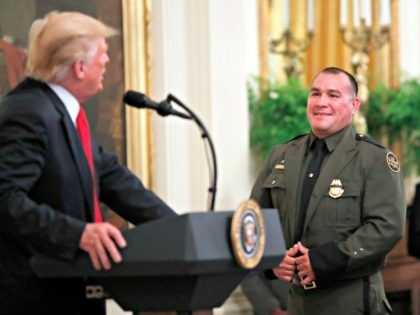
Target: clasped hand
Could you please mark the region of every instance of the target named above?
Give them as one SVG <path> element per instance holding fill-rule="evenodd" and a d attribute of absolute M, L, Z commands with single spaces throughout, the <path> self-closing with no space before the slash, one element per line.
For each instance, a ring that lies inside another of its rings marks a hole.
<path fill-rule="evenodd" d="M 316 278 L 314 273 L 312 269 L 309 257 L 309 249 L 304 246 L 299 242 L 294 245 L 288 250 L 287 250 L 283 259 L 279 265 L 273 269 L 273 273 L 280 279 L 287 282 L 291 282 L 296 273 L 299 277 L 302 285 L 307 285 Z"/>
<path fill-rule="evenodd" d="M 110 257 L 114 263 L 118 263 L 122 261 L 122 258 L 119 249 L 126 247 L 126 241 L 118 228 L 109 223 L 87 223 L 81 237 L 79 247 L 88 253 L 95 269 L 98 270 L 104 269 L 108 270 L 111 268 L 111 264 Z"/>

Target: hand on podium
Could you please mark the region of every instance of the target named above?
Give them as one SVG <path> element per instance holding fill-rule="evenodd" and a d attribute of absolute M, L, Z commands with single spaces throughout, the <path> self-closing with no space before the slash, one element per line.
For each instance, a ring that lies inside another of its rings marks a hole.
<path fill-rule="evenodd" d="M 120 263 L 122 259 L 119 248 L 124 248 L 126 245 L 126 241 L 120 231 L 116 227 L 109 223 L 87 223 L 81 237 L 79 247 L 88 253 L 93 265 L 96 270 L 106 269 L 107 270 L 111 269 L 111 262 L 109 258 L 110 256 L 114 263 Z"/>

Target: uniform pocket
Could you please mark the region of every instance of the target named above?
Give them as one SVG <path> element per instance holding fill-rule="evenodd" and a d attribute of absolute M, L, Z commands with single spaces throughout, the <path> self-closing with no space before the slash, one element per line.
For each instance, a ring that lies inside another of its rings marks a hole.
<path fill-rule="evenodd" d="M 277 188 L 285 189 L 285 180 L 284 171 L 282 170 L 273 170 L 270 174 L 265 181 L 263 185 L 264 188 L 274 189 Z"/>
<path fill-rule="evenodd" d="M 343 190 L 341 196 L 335 198 L 331 197 L 329 191 L 326 192 L 321 201 L 320 207 L 324 212 L 324 221 L 327 226 L 356 226 L 360 225 L 361 209 L 361 191 L 361 181 L 342 181 L 342 188 Z"/>
<path fill-rule="evenodd" d="M 279 210 L 280 218 L 283 222 L 284 219 L 286 208 L 285 204 L 286 200 L 286 186 L 284 170 L 274 169 L 269 175 L 263 184 L 263 187 L 270 190 L 270 196 L 272 200 L 273 205 Z"/>

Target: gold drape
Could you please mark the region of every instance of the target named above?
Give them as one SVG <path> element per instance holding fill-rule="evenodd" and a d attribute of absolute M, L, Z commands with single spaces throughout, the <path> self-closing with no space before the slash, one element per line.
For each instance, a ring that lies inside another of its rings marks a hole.
<path fill-rule="evenodd" d="M 308 87 L 313 77 L 323 68 L 329 66 L 340 66 L 353 74 L 351 62 L 352 54 L 352 49 L 344 43 L 340 28 L 340 0 L 314 0 L 314 10 L 308 14 L 313 14 L 314 26 L 313 30 L 314 34 L 310 47 L 302 53 L 303 61 L 302 81 Z M 290 29 L 295 37 L 304 38 L 307 31 L 307 0 L 259 0 L 259 7 L 267 9 L 259 11 L 260 17 L 260 25 L 266 25 L 260 29 L 260 36 L 265 40 L 260 40 L 260 45 L 269 45 L 269 39 L 277 38 L 285 30 L 280 21 L 284 20 L 284 15 L 285 1 L 287 1 L 289 8 Z M 371 49 L 369 53 L 369 64 L 368 75 L 370 88 L 380 82 L 390 86 L 397 86 L 399 82 L 398 1 L 399 0 L 389 0 L 391 16 L 390 37 L 388 42 L 379 49 Z M 265 79 L 274 76 L 281 81 L 285 79 L 281 56 L 269 53 L 268 49 L 260 47 L 261 68 L 260 75 Z M 372 31 L 378 31 L 380 18 L 380 6 L 383 1 L 375 0 L 370 0 L 372 15 Z M 346 0 L 346 26 L 347 32 L 353 31 L 353 1 L 359 0 Z M 268 67 L 274 65 L 275 69 Z"/>
<path fill-rule="evenodd" d="M 150 90 L 150 78 L 149 62 L 150 56 L 148 36 L 148 22 L 149 4 L 148 0 L 123 0 L 123 24 L 124 46 L 124 60 L 125 86 L 126 90 L 132 89 L 137 91 L 141 91 L 147 94 Z M 145 111 L 140 111 L 134 108 L 126 107 L 127 163 L 128 167 L 137 175 L 141 178 L 145 186 L 151 188 L 153 185 L 152 180 L 153 176 L 152 172 L 153 166 L 151 136 L 150 115 Z"/>

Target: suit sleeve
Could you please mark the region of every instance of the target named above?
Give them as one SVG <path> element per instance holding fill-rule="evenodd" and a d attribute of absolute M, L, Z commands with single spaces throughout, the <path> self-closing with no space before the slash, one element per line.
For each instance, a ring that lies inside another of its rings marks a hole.
<path fill-rule="evenodd" d="M 11 104 L 1 107 L 0 122 L 0 233 L 17 240 L 34 252 L 40 252 L 52 256 L 58 256 L 64 258 L 72 258 L 78 247 L 78 242 L 84 227 L 84 223 L 73 218 L 56 211 L 46 204 L 38 203 L 31 197 L 31 191 L 41 176 L 45 165 L 46 148 L 48 144 L 47 127 L 43 115 L 38 109 L 33 99 L 29 106 L 20 106 L 21 104 Z"/>
<path fill-rule="evenodd" d="M 134 224 L 137 224 L 167 216 L 174 216 L 176 214 L 170 207 L 151 191 L 145 188 L 141 181 L 127 168 L 119 163 L 115 155 L 100 148 L 99 148 L 101 159 L 99 183 L 100 181 L 100 199 L 112 209 L 125 219 Z"/>

